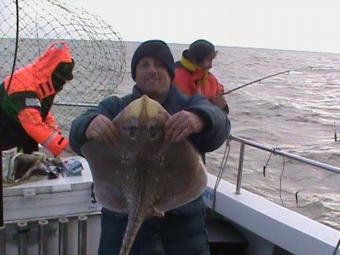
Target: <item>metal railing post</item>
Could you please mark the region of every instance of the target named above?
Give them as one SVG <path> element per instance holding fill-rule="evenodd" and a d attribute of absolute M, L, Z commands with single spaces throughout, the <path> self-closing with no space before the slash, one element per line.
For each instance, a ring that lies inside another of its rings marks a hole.
<path fill-rule="evenodd" d="M 86 255 L 87 253 L 87 223 L 88 217 L 84 215 L 78 217 L 78 255 Z"/>
<path fill-rule="evenodd" d="M 245 148 L 245 143 L 243 142 L 241 142 L 240 147 L 239 159 L 238 172 L 237 179 L 236 190 L 236 194 L 240 194 L 241 185 L 243 169 L 244 154 Z"/>
<path fill-rule="evenodd" d="M 18 222 L 17 224 L 19 237 L 18 238 L 18 254 L 21 255 L 27 255 L 27 246 L 28 232 L 27 226 L 28 226 L 27 222 Z"/>
<path fill-rule="evenodd" d="M 0 255 L 5 255 L 6 253 L 6 247 L 5 232 L 5 225 L 1 226 L 0 227 Z"/>
<path fill-rule="evenodd" d="M 48 249 L 48 221 L 46 220 L 40 220 L 38 221 L 39 227 L 39 255 L 47 255 Z"/>
<path fill-rule="evenodd" d="M 68 243 L 68 224 L 69 220 L 66 218 L 60 218 L 59 221 L 59 255 L 67 255 Z"/>

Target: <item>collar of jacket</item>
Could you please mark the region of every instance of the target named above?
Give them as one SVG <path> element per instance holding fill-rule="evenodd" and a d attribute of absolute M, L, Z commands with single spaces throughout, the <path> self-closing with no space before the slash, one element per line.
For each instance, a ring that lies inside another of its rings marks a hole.
<path fill-rule="evenodd" d="M 173 85 L 171 84 L 169 91 L 166 98 L 162 104 L 163 107 L 168 110 L 167 108 L 173 104 L 173 102 L 175 102 L 176 95 L 180 93 L 178 89 Z M 132 101 L 136 99 L 141 97 L 143 94 L 137 86 L 136 84 L 133 88 L 132 95 Z"/>
<path fill-rule="evenodd" d="M 183 67 L 192 73 L 193 77 L 195 77 L 195 81 L 197 76 L 198 78 L 196 84 L 200 86 L 204 86 L 205 85 L 208 78 L 209 72 L 209 70 L 204 70 L 198 65 L 190 61 L 186 58 L 183 56 L 182 55 L 180 62 Z"/>
<path fill-rule="evenodd" d="M 180 62 L 182 66 L 191 72 L 196 72 L 194 71 L 198 70 L 202 68 L 198 65 L 192 62 L 183 56 L 182 55 Z"/>

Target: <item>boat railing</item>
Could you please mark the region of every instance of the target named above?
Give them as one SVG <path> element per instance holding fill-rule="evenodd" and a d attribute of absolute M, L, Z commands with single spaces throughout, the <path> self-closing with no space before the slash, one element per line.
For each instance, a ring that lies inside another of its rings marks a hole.
<path fill-rule="evenodd" d="M 304 163 L 313 166 L 320 168 L 324 170 L 340 174 L 340 168 L 318 161 L 314 160 L 294 154 L 283 150 L 277 147 L 275 148 L 271 148 L 262 144 L 234 135 L 230 135 L 229 140 L 235 141 L 240 143 L 239 159 L 237 176 L 236 187 L 236 194 L 240 194 L 241 188 L 243 169 L 243 165 L 245 153 L 245 145 L 250 146 L 257 149 L 269 152 L 275 155 L 278 155 Z"/>

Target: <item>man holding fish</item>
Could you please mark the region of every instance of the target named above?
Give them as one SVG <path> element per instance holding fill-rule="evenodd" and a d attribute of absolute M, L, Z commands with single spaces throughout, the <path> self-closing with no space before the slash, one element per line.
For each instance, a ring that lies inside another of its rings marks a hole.
<path fill-rule="evenodd" d="M 133 89 L 132 93 L 120 98 L 113 96 L 103 100 L 98 107 L 89 110 L 73 121 L 70 134 L 70 145 L 77 153 L 85 156 L 89 161 L 93 175 L 96 195 L 102 206 L 102 228 L 98 255 L 130 254 L 135 255 L 149 254 L 209 255 L 209 248 L 205 223 L 205 207 L 202 196 L 207 181 L 204 167 L 201 158 L 205 153 L 216 149 L 223 144 L 230 132 L 230 122 L 226 114 L 218 107 L 210 103 L 208 99 L 200 95 L 190 96 L 183 95 L 172 83 L 175 75 L 173 55 L 165 42 L 158 40 L 151 40 L 141 43 L 134 53 L 131 64 L 131 75 L 136 84 Z"/>

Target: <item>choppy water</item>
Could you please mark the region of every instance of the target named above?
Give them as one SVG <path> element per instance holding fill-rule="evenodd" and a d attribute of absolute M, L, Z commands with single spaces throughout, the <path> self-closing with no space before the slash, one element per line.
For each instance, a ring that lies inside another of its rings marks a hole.
<path fill-rule="evenodd" d="M 340 135 L 340 54 L 330 54 L 261 49 L 218 47 L 219 52 L 214 64 L 212 71 L 225 86 L 226 91 L 256 79 L 282 71 L 289 70 L 297 70 L 262 81 L 226 95 L 230 110 L 229 116 L 232 124 L 232 134 L 249 139 L 273 148 L 278 147 L 291 153 L 340 167 L 340 142 L 334 142 L 334 132 L 336 127 Z M 246 147 L 242 187 L 303 214 L 311 218 L 340 230 L 340 175 L 322 170 L 291 160 L 286 159 L 283 166 L 283 159 L 279 156 L 272 156 L 266 169 L 266 177 L 263 176 L 263 168 L 269 157 L 269 153 Z M 238 143 L 232 141 L 230 154 L 223 178 L 232 183 L 236 183 L 239 147 Z M 210 172 L 217 174 L 225 148 L 225 145 L 216 151 L 208 154 L 207 164 Z M 118 88 L 117 93 L 121 95 L 129 92 L 133 83 L 128 71 L 123 82 Z M 182 51 L 187 45 L 170 44 L 175 59 L 179 59 Z M 127 65 L 129 69 L 131 56 L 138 43 L 127 43 Z M 294 197 L 298 191 L 298 204 Z M 280 178 L 281 180 L 281 195 L 280 192 Z"/>
<path fill-rule="evenodd" d="M 313 53 L 277 50 L 224 47 L 218 47 L 219 52 L 214 64 L 212 71 L 225 86 L 226 91 L 246 83 L 277 72 L 288 70 L 296 70 L 289 73 L 273 77 L 262 82 L 251 85 L 226 96 L 230 109 L 229 115 L 232 125 L 232 134 L 252 140 L 272 148 L 278 147 L 292 153 L 340 167 L 340 142 L 334 142 L 334 130 L 338 131 L 340 141 L 340 54 Z M 340 230 L 340 175 L 308 166 L 292 160 L 284 160 L 279 156 L 272 156 L 268 164 L 265 177 L 263 175 L 263 168 L 269 157 L 269 153 L 246 147 L 242 187 L 309 217 L 332 227 Z M 123 81 L 114 92 L 118 95 L 124 95 L 130 92 L 133 85 L 129 68 L 132 54 L 139 43 L 126 42 L 126 55 L 127 71 Z M 236 183 L 239 147 L 238 143 L 232 141 L 230 154 L 223 178 L 232 183 Z M 207 165 L 210 172 L 217 174 L 225 150 L 225 146 L 207 155 Z M 70 120 L 79 114 L 79 109 L 68 109 L 55 107 L 55 110 L 66 131 L 69 127 Z M 75 68 L 75 79 L 70 83 L 77 87 L 77 92 L 82 91 L 86 94 L 86 88 L 90 86 L 96 86 L 100 84 L 89 84 L 88 80 L 77 79 L 77 68 Z M 182 50 L 186 48 L 186 45 L 170 44 L 175 59 L 179 59 Z M 72 97 L 76 102 L 78 95 L 71 95 L 69 90 L 61 94 L 59 98 Z M 110 68 L 106 68 L 97 72 L 110 72 Z M 1 68 L 1 76 L 5 74 L 6 68 Z M 9 60 L 14 53 L 8 53 L 7 56 Z M 100 89 L 98 86 L 98 94 L 89 96 L 100 96 Z M 298 204 L 294 197 L 298 191 Z M 76 59 L 76 63 L 81 63 L 82 59 Z"/>

